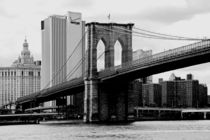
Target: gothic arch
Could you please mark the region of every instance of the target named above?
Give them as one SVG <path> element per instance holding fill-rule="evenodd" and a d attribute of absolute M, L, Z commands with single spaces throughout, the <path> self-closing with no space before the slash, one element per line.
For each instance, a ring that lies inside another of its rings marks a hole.
<path fill-rule="evenodd" d="M 105 51 L 106 46 L 105 48 L 106 45 L 104 39 L 103 38 L 99 40 L 97 44 L 97 69 L 98 71 L 106 69 L 105 68 L 105 53 L 104 55 Z"/>
<path fill-rule="evenodd" d="M 114 66 L 121 65 L 122 63 L 122 53 L 123 47 L 119 40 L 116 40 L 115 44 L 114 42 Z"/>
<path fill-rule="evenodd" d="M 122 47 L 122 64 L 132 60 L 132 33 L 127 31 L 127 30 L 132 31 L 132 28 L 134 24 L 129 23 L 129 24 L 106 23 L 102 23 L 93 22 L 86 24 L 86 25 L 88 29 L 88 63 L 86 68 L 87 72 L 87 76 L 85 77 L 93 77 L 97 76 L 97 45 L 100 40 L 102 40 L 105 45 L 105 68 L 113 67 L 114 65 L 114 46 L 116 41 L 119 41 Z"/>

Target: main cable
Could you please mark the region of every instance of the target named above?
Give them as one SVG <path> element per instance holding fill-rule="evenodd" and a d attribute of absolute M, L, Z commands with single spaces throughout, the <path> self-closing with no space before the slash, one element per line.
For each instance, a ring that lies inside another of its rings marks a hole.
<path fill-rule="evenodd" d="M 134 33 L 147 36 L 152 37 L 163 39 L 170 40 L 181 40 L 194 41 L 198 41 L 203 40 L 205 39 L 197 38 L 193 38 L 185 37 L 175 36 L 169 35 L 158 33 L 157 34 L 159 35 L 156 35 L 148 33 L 144 33 L 132 30 L 125 29 L 125 28 L 116 27 L 114 28 L 120 29 L 124 31 L 126 31 L 130 33 Z M 161 35 L 165 35 L 166 36 L 161 36 Z"/>
<path fill-rule="evenodd" d="M 114 28 L 117 28 L 121 30 L 122 30 L 124 31 L 120 31 L 112 28 L 112 29 L 99 26 L 98 27 L 98 28 L 102 28 L 103 29 L 111 32 L 115 32 L 123 34 L 127 34 L 130 35 L 132 33 L 133 36 L 135 36 L 143 38 L 157 39 L 172 40 L 181 40 L 194 41 L 209 40 L 207 39 L 190 38 L 180 38 L 182 37 L 178 38 L 166 37 L 155 35 L 150 34 L 146 33 L 141 33 L 136 31 L 132 31 L 124 28 L 116 27 Z"/>
<path fill-rule="evenodd" d="M 133 28 L 137 30 L 145 32 L 154 34 L 159 35 L 170 37 L 177 38 L 190 39 L 199 39 L 197 38 L 192 38 L 180 36 L 171 35 L 167 34 L 160 33 L 147 30 L 139 28 L 138 28 L 134 26 Z M 199 40 L 204 40 L 202 39 L 201 39 Z"/>

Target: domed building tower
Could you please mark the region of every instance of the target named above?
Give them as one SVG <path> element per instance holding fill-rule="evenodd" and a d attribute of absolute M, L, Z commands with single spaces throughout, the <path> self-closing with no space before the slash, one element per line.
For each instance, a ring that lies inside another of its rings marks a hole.
<path fill-rule="evenodd" d="M 34 64 L 34 60 L 32 55 L 31 57 L 31 54 L 28 48 L 29 47 L 26 37 L 23 44 L 23 50 L 21 52 L 21 56 L 17 59 L 19 60 L 14 61 L 12 66 L 21 66 L 19 65 L 24 66 L 33 66 Z"/>
<path fill-rule="evenodd" d="M 23 64 L 27 64 L 25 65 L 30 64 L 28 65 L 33 64 L 33 58 L 30 54 L 30 52 L 28 48 L 28 45 L 27 40 L 26 38 L 23 44 L 23 50 L 21 52 L 21 63 Z"/>
<path fill-rule="evenodd" d="M 40 83 L 41 75 L 40 77 L 41 67 L 41 61 L 34 61 L 34 59 L 29 50 L 29 45 L 27 41 L 27 39 L 25 39 L 23 44 L 23 48 L 20 55 L 13 63 L 11 67 L 0 67 L 0 106 L 13 102 L 14 102 L 18 99 L 17 98 L 25 96 L 31 94 L 40 90 Z"/>

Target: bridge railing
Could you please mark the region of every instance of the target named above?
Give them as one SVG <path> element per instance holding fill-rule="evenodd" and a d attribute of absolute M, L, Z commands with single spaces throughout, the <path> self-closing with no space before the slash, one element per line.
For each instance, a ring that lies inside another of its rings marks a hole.
<path fill-rule="evenodd" d="M 145 67 L 143 66 L 148 66 L 151 64 L 155 64 L 153 63 L 159 62 L 162 60 L 167 60 L 176 57 L 185 55 L 194 53 L 198 51 L 201 51 L 205 49 L 210 47 L 210 40 L 205 40 L 203 41 L 202 41 L 187 45 L 178 48 L 172 49 L 170 49 L 166 51 L 149 56 L 132 61 L 125 63 L 122 64 L 114 67 L 106 68 L 106 69 L 99 72 L 99 76 L 102 77 L 103 77 L 114 74 L 115 74 L 117 70 L 118 73 L 130 69 L 128 68 L 133 68 L 137 66 L 140 67 L 140 66 Z"/>

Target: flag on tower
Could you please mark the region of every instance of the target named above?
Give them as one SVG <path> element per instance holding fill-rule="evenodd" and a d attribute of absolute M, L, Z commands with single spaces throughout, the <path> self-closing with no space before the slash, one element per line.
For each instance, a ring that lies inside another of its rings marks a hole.
<path fill-rule="evenodd" d="M 110 21 L 111 16 L 109 13 L 108 18 Z"/>

